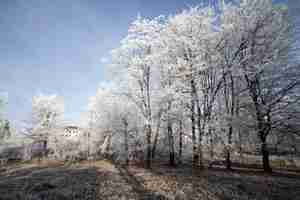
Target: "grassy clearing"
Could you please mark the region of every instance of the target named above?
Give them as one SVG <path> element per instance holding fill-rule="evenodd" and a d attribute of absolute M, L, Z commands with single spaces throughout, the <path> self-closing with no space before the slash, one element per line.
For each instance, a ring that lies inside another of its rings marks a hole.
<path fill-rule="evenodd" d="M 200 171 L 197 169 L 191 169 L 190 167 L 170 168 L 166 166 L 159 165 L 150 170 L 132 167 L 130 169 L 131 173 L 143 183 L 147 189 L 158 192 L 171 199 L 179 191 L 183 191 L 187 199 L 191 200 L 195 199 L 223 200 L 226 199 L 271 199 L 273 200 L 288 199 L 294 200 L 300 198 L 300 173 L 284 171 L 276 171 L 272 174 L 265 174 L 262 170 L 241 169 L 236 169 L 232 171 L 228 171 L 221 168 L 208 169 Z"/>
<path fill-rule="evenodd" d="M 245 169 L 241 170 L 228 171 L 218 168 L 200 171 L 186 166 L 176 168 L 172 168 L 162 165 L 156 165 L 150 170 L 134 166 L 127 167 L 117 166 L 106 160 L 101 161 L 86 161 L 70 165 L 58 161 L 29 162 L 9 165 L 8 168 L 0 173 L 0 200 L 33 200 L 37 199 L 52 200 L 84 200 L 82 199 L 99 200 L 121 200 L 166 199 L 173 200 L 176 196 L 186 200 L 201 199 L 215 200 L 234 199 L 270 199 L 274 200 L 278 199 L 293 200 L 299 198 L 300 194 L 300 174 L 296 172 L 279 171 L 275 171 L 272 175 L 266 174 L 258 170 Z"/>

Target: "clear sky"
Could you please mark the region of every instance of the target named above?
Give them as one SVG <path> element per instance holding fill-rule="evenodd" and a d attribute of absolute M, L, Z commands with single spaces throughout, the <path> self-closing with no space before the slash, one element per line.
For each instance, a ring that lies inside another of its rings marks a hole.
<path fill-rule="evenodd" d="M 72 0 L 0 0 L 0 93 L 8 93 L 8 103 L 5 114 L 14 122 L 28 118 L 31 107 L 31 99 L 33 95 L 44 94 L 57 94 L 64 97 L 66 110 L 66 120 L 78 121 L 81 112 L 85 111 L 89 97 L 95 94 L 99 83 L 104 80 L 103 67 L 111 49 L 117 47 L 121 39 L 126 35 L 129 24 L 135 19 L 139 12 L 144 17 L 151 17 L 163 14 L 167 15 L 181 10 L 191 5 L 195 5 L 203 1 L 196 0 Z"/>

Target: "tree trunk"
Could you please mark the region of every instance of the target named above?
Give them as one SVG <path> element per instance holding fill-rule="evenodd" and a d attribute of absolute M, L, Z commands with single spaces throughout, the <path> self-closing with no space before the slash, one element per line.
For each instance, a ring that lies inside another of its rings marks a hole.
<path fill-rule="evenodd" d="M 209 133 L 210 141 L 210 158 L 212 162 L 214 158 L 214 148 L 213 139 L 213 135 L 212 128 L 209 128 L 209 132 L 207 133 Z"/>
<path fill-rule="evenodd" d="M 242 164 L 244 159 L 243 156 L 243 149 L 242 144 L 243 146 L 243 140 L 240 126 L 238 126 L 237 130 L 238 134 L 239 152 L 240 161 Z M 238 95 L 236 98 L 236 118 L 239 119 L 240 113 L 240 101 Z"/>
<path fill-rule="evenodd" d="M 128 167 L 129 163 L 129 155 L 128 140 L 128 123 L 126 119 L 123 119 L 124 127 L 124 138 L 125 154 L 125 163 Z"/>
<path fill-rule="evenodd" d="M 270 119 L 271 121 L 269 113 L 264 116 L 262 116 L 261 112 L 259 109 L 257 98 L 255 98 L 256 114 L 258 125 L 258 133 L 261 140 L 261 148 L 263 167 L 264 171 L 269 173 L 272 172 L 269 161 L 269 152 L 268 150 L 266 141 L 268 136 L 271 129 L 270 121 Z M 266 118 L 268 119 L 265 119 Z"/>
<path fill-rule="evenodd" d="M 171 114 L 172 102 L 170 101 L 168 101 L 168 105 L 167 118 L 167 130 L 169 145 L 169 162 L 170 166 L 175 166 L 175 157 L 174 142 L 174 138 L 173 134 Z"/>
<path fill-rule="evenodd" d="M 145 76 L 146 82 L 145 80 L 146 88 L 146 102 L 145 107 L 147 119 L 146 129 L 147 133 L 146 132 L 147 148 L 146 168 L 151 168 L 152 149 L 151 145 L 152 129 L 152 114 L 150 96 L 151 98 L 150 91 L 150 67 L 148 66 L 146 70 L 146 74 Z M 150 48 L 149 51 L 150 53 Z"/>
<path fill-rule="evenodd" d="M 270 110 L 267 110 L 267 113 L 264 113 L 262 107 L 266 109 L 266 105 L 264 100 L 256 88 L 260 88 L 260 83 L 258 78 L 254 79 L 255 80 L 250 80 L 246 73 L 245 78 L 247 82 L 250 95 L 254 104 L 256 113 L 256 121 L 258 125 L 258 136 L 260 137 L 261 141 L 261 150 L 262 156 L 263 168 L 265 172 L 272 172 L 269 161 L 269 152 L 267 148 L 266 140 L 269 133 L 270 133 L 271 127 L 271 121 Z"/>
<path fill-rule="evenodd" d="M 106 148 L 105 152 L 106 154 L 110 154 L 111 146 L 111 144 L 112 134 L 110 134 L 106 137 L 108 137 L 107 142 L 107 146 L 104 148 Z"/>
<path fill-rule="evenodd" d="M 156 158 L 155 157 L 157 144 L 158 143 L 158 139 L 160 130 L 161 119 L 162 111 L 160 111 L 158 115 L 158 120 L 156 130 L 155 136 L 152 149 L 152 159 Z"/>
<path fill-rule="evenodd" d="M 198 161 L 197 149 L 196 138 L 196 130 L 195 123 L 194 112 L 192 111 L 191 121 L 192 123 L 192 137 L 193 153 L 193 166 L 196 166 Z"/>
<path fill-rule="evenodd" d="M 197 115 L 198 115 L 197 119 L 198 135 L 198 156 L 199 166 L 201 170 L 203 167 L 203 157 L 202 146 L 202 142 L 203 132 L 201 126 L 201 111 L 200 106 L 198 100 L 197 103 Z"/>
<path fill-rule="evenodd" d="M 169 142 L 169 163 L 171 166 L 175 166 L 175 159 L 174 144 L 174 140 L 172 127 L 172 123 L 168 120 L 168 129 L 167 127 Z"/>
<path fill-rule="evenodd" d="M 230 155 L 230 151 L 227 150 L 226 155 L 226 168 L 227 170 L 231 170 L 231 162 Z"/>
<path fill-rule="evenodd" d="M 43 143 L 43 157 L 47 157 L 47 140 L 44 140 Z"/>
<path fill-rule="evenodd" d="M 195 112 L 195 91 L 195 83 L 192 77 L 191 82 L 191 118 L 192 136 L 193 154 L 193 166 L 195 167 L 197 165 L 198 161 L 197 149 L 196 138 L 196 129 Z"/>
<path fill-rule="evenodd" d="M 182 142 L 183 136 L 183 129 L 182 120 L 180 120 L 179 123 L 179 163 L 182 163 L 182 152 L 183 140 Z"/>
<path fill-rule="evenodd" d="M 232 133 L 233 129 L 231 125 L 230 126 L 228 132 L 228 146 L 226 154 L 227 154 L 226 157 L 226 168 L 227 170 L 231 170 L 231 151 L 232 137 Z"/>
<path fill-rule="evenodd" d="M 240 162 L 243 163 L 244 163 L 243 148 L 243 141 L 241 132 L 240 128 L 238 128 L 238 132 L 239 142 L 239 152 Z"/>
<path fill-rule="evenodd" d="M 261 138 L 262 142 L 261 147 L 262 158 L 263 166 L 264 171 L 269 173 L 273 171 L 272 170 L 270 166 L 269 157 L 269 153 L 266 142 L 266 138 L 262 137 Z"/>
<path fill-rule="evenodd" d="M 146 135 L 147 145 L 147 151 L 146 164 L 146 168 L 151 168 L 151 156 L 152 158 L 151 153 L 152 153 L 151 150 L 152 152 L 151 145 L 151 126 L 152 125 L 148 124 L 146 126 L 147 131 L 146 129 L 147 133 Z"/>

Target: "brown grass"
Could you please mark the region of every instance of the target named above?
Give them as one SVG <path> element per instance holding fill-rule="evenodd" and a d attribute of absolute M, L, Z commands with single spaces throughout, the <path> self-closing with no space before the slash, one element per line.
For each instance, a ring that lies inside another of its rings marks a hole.
<path fill-rule="evenodd" d="M 300 173 L 287 171 L 276 171 L 272 174 L 265 174 L 259 169 L 252 170 L 248 168 L 238 169 L 231 171 L 227 171 L 221 168 L 208 169 L 202 170 L 193 169 L 188 166 L 183 166 L 175 168 L 171 168 L 165 165 L 156 165 L 150 170 L 134 166 L 127 167 L 117 166 L 106 160 L 98 161 L 85 161 L 71 165 L 62 162 L 45 160 L 41 162 L 35 161 L 8 165 L 6 170 L 0 173 L 0 200 L 32 200 L 36 199 L 55 200 L 70 200 L 83 199 L 98 200 L 113 199 L 119 200 L 162 199 L 166 199 L 173 200 L 176 195 L 183 194 L 184 198 L 188 200 L 198 199 L 209 200 L 238 199 L 270 199 L 274 200 L 285 199 L 297 199 L 300 195 Z"/>

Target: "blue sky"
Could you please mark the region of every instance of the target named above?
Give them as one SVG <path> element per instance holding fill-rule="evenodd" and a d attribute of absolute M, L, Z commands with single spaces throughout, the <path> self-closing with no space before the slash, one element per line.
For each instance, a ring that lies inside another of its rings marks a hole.
<path fill-rule="evenodd" d="M 66 109 L 66 120 L 77 121 L 86 107 L 89 97 L 94 95 L 100 82 L 105 79 L 103 72 L 104 61 L 109 55 L 110 50 L 118 46 L 121 39 L 126 35 L 129 24 L 134 20 L 139 12 L 142 16 L 151 17 L 163 14 L 167 15 L 178 11 L 190 5 L 196 5 L 201 0 L 112 0 L 106 1 L 99 0 L 0 0 L 0 93 L 8 92 L 8 104 L 5 112 L 9 119 L 15 122 L 28 118 L 31 107 L 31 99 L 33 95 L 44 94 L 57 94 L 64 97 Z"/>

